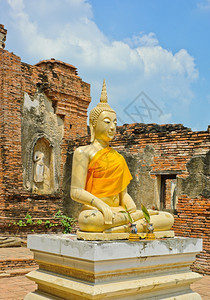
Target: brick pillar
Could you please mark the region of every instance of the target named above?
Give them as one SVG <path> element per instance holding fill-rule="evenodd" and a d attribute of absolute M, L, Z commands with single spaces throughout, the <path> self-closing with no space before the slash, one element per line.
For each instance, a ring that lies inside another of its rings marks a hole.
<path fill-rule="evenodd" d="M 5 50 L 0 49 L 0 85 L 1 83 L 0 92 L 0 142 L 0 156 L 1 154 L 0 163 L 0 201 L 1 209 L 4 203 L 10 193 L 16 194 L 22 187 L 22 174 L 21 151 L 21 104 L 22 100 L 21 83 L 21 61 L 19 57 Z"/>

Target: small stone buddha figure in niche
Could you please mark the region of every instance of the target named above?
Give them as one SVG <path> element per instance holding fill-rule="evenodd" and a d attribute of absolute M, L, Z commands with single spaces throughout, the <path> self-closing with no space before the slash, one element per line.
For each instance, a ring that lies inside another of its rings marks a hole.
<path fill-rule="evenodd" d="M 127 209 L 132 217 L 139 233 L 144 231 L 144 217 L 142 211 L 137 209 L 133 200 L 127 192 L 127 187 L 132 179 L 131 175 L 125 160 L 119 153 L 109 146 L 109 142 L 113 139 L 116 131 L 117 120 L 115 111 L 111 108 L 107 102 L 106 84 L 104 80 L 100 102 L 96 107 L 91 110 L 89 119 L 90 123 L 91 139 L 91 144 L 79 147 L 74 152 L 72 172 L 71 195 L 72 199 L 83 204 L 83 207 L 78 219 L 80 230 L 88 232 L 130 232 L 128 215 L 121 212 Z M 169 213 L 149 210 L 154 228 L 155 231 L 159 231 L 168 230 L 172 227 L 174 220 L 173 216 Z"/>
<path fill-rule="evenodd" d="M 44 180 L 44 172 L 45 167 L 44 160 L 45 156 L 44 153 L 40 152 L 41 151 L 36 151 L 34 155 L 34 182 L 38 183 L 42 183 Z"/>

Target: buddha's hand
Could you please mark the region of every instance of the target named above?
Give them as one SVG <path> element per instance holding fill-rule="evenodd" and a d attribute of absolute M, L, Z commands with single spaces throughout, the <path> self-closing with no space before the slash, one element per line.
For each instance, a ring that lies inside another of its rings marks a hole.
<path fill-rule="evenodd" d="M 110 207 L 105 203 L 101 200 L 99 199 L 95 199 L 93 204 L 94 204 L 95 207 L 100 211 L 101 211 L 104 217 L 104 223 L 107 224 L 112 224 L 113 220 L 113 213 Z"/>
<path fill-rule="evenodd" d="M 132 213 L 136 212 L 136 205 L 133 200 L 128 193 L 126 193 L 123 195 L 122 204 L 126 211 L 130 212 L 128 213 Z"/>
<path fill-rule="evenodd" d="M 136 211 L 136 207 L 135 203 L 129 203 L 128 206 L 126 206 L 128 212 L 131 213 L 137 212 Z"/>

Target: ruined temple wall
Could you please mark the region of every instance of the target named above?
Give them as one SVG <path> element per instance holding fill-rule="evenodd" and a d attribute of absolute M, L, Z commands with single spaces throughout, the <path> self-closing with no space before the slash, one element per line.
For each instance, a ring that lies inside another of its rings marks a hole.
<path fill-rule="evenodd" d="M 62 205 L 63 166 L 66 160 L 66 154 L 67 140 L 74 137 L 87 134 L 87 109 L 90 102 L 90 85 L 84 82 L 77 74 L 77 69 L 73 66 L 54 59 L 43 61 L 34 66 L 21 62 L 21 58 L 1 48 L 0 51 L 0 82 L 1 86 L 0 93 L 0 132 L 1 136 L 0 145 L 0 211 L 1 217 L 23 217 L 28 212 L 37 217 L 42 216 L 52 216 Z M 30 149 L 30 145 L 36 146 L 36 142 L 40 140 L 39 138 L 45 138 L 49 145 L 53 150 L 53 160 L 57 162 L 53 167 L 56 174 L 56 180 L 57 188 L 51 190 L 51 192 L 35 192 L 32 187 L 28 186 L 26 171 L 35 172 L 30 167 L 34 162 L 28 162 L 30 156 L 33 161 L 33 149 Z M 35 102 L 39 103 L 37 108 Z"/>
<path fill-rule="evenodd" d="M 155 124 L 130 124 L 128 125 L 120 126 L 115 138 L 112 143 L 113 147 L 120 150 L 127 150 L 132 153 L 141 153 L 147 145 L 151 145 L 154 149 L 154 161 L 152 165 L 152 171 L 167 170 L 182 170 L 185 175 L 187 161 L 194 155 L 202 155 L 209 151 L 210 143 L 210 128 L 206 131 L 200 131 L 194 132 L 180 124 L 159 125 Z"/>
<path fill-rule="evenodd" d="M 210 275 L 210 220 L 209 216 L 210 208 L 210 199 L 203 197 L 192 198 L 187 195 L 183 195 L 179 197 L 177 208 L 177 213 L 175 216 L 175 223 L 173 227 L 175 231 L 177 236 L 189 237 L 198 238 L 203 238 L 203 251 L 197 255 L 197 259 L 193 265 L 193 270 L 201 273 Z"/>
<path fill-rule="evenodd" d="M 5 198 L 16 190 L 17 193 L 20 189 L 21 191 L 23 181 L 22 176 L 21 151 L 21 101 L 22 97 L 21 84 L 21 62 L 19 57 L 0 48 L 0 60 L 1 100 L 0 110 L 1 114 L 1 154 L 1 167 L 0 171 L 1 185 L 2 188 L 0 197 L 1 207 L 5 202 Z"/>
<path fill-rule="evenodd" d="M 60 146 L 61 157 L 59 174 L 63 174 L 63 168 L 66 158 L 65 159 L 67 144 L 68 140 L 79 136 L 83 136 L 87 134 L 87 111 L 90 101 L 90 85 L 82 80 L 77 73 L 77 69 L 73 66 L 54 59 L 42 61 L 34 66 L 22 63 L 22 73 L 24 74 L 23 83 L 23 90 L 33 97 L 37 90 L 41 93 L 43 92 L 52 102 L 54 113 L 63 120 L 63 125 L 64 129 L 62 139 Z M 63 177 L 59 176 L 60 180 L 59 185 L 62 186 L 63 182 Z"/>
<path fill-rule="evenodd" d="M 0 105 L 0 209 L 1 211 L 4 205 L 3 204 L 4 198 L 3 200 L 4 189 L 5 189 L 3 177 L 3 172 L 4 158 L 3 160 L 4 154 L 4 150 L 2 142 L 4 138 L 3 136 L 4 130 L 4 118 L 3 101 Z M 4 86 L 3 85 L 3 78 L 2 73 L 1 71 L 2 67 L 0 64 L 0 87 Z M 3 98 L 3 90 L 4 89 L 0 88 L 0 98 L 1 102 Z M 2 55 L 1 49 L 0 51 L 0 55 Z M 1 58 L 0 63 L 2 60 Z"/>
<path fill-rule="evenodd" d="M 1 103 L 0 107 L 1 117 L 1 167 L 0 171 L 1 185 L 0 206 L 1 212 L 1 217 L 24 217 L 27 211 L 39 215 L 42 210 L 44 215 L 48 212 L 53 213 L 53 204 L 50 205 L 50 202 L 47 196 L 35 197 L 30 193 L 24 189 L 23 184 L 22 148 L 21 141 L 21 134 L 22 112 L 23 100 L 24 92 L 30 91 L 31 95 L 36 89 L 36 68 L 31 67 L 32 72 L 29 76 L 28 85 L 28 89 L 24 90 L 25 80 L 20 57 L 17 56 L 5 50 L 0 49 L 0 67 L 1 89 Z M 53 203 L 56 203 L 55 198 Z"/>

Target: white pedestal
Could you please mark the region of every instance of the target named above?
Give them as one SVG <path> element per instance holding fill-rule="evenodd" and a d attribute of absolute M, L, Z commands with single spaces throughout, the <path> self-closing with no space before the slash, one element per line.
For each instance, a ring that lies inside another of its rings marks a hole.
<path fill-rule="evenodd" d="M 134 299 L 177 299 L 188 300 L 201 299 L 201 297 L 190 289 L 190 284 L 203 277 L 196 273 L 191 272 L 189 267 L 195 259 L 195 255 L 202 250 L 202 240 L 190 238 L 170 238 L 161 240 L 133 242 L 125 241 L 84 241 L 76 240 L 76 235 L 28 235 L 28 247 L 33 251 L 36 262 L 39 264 L 39 270 L 30 272 L 27 277 L 38 284 L 38 290 L 33 293 L 29 293 L 25 298 L 26 300 L 35 299 L 120 299 L 129 300 Z"/>

